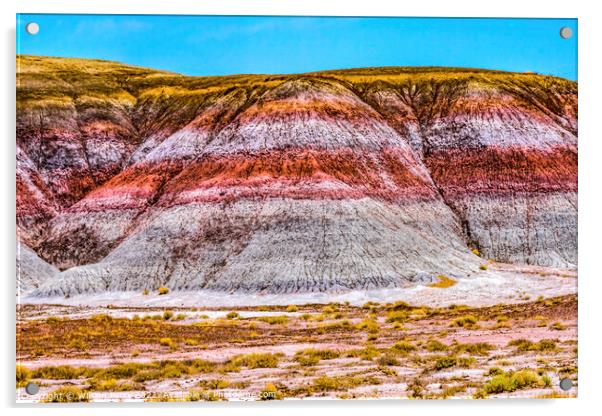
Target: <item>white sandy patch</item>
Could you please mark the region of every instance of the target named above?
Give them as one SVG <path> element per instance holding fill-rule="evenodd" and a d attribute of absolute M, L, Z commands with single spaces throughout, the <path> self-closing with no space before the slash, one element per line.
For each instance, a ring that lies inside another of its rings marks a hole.
<path fill-rule="evenodd" d="M 298 312 L 270 311 L 253 311 L 232 309 L 227 311 L 203 310 L 199 310 L 192 312 L 186 310 L 180 311 L 171 311 L 176 315 L 180 313 L 184 314 L 185 318 L 181 320 L 171 321 L 177 323 L 179 322 L 189 324 L 193 321 L 195 322 L 207 319 L 219 319 L 226 318 L 227 314 L 231 312 L 237 312 L 241 318 L 256 318 L 274 316 L 283 316 L 294 317 L 302 315 Z M 122 318 L 131 319 L 136 316 L 140 318 L 161 314 L 159 310 L 137 311 L 118 309 L 108 309 L 96 304 L 91 306 L 98 307 L 94 309 L 77 309 L 72 312 L 51 314 L 51 316 L 59 318 L 80 319 L 90 318 L 98 314 L 108 315 L 114 318 Z M 40 319 L 40 316 L 33 315 L 20 319 L 29 320 L 33 320 Z M 55 304 L 58 302 L 50 302 L 49 303 Z M 165 311 L 169 308 L 165 306 Z M 44 317 L 49 315 L 47 312 Z M 128 304 L 127 307 L 133 306 Z"/>
<path fill-rule="evenodd" d="M 226 293 L 206 290 L 192 291 L 173 291 L 165 295 L 150 294 L 146 295 L 136 292 L 108 292 L 78 295 L 67 298 L 61 297 L 40 297 L 24 296 L 18 301 L 22 304 L 56 304 L 78 306 L 163 307 L 234 307 L 268 305 L 313 304 L 325 304 L 333 302 L 349 302 L 353 305 L 361 305 L 369 301 L 381 302 L 403 301 L 416 305 L 424 305 L 436 307 L 457 304 L 472 306 L 487 306 L 502 303 L 520 303 L 535 300 L 538 296 L 551 297 L 577 293 L 577 280 L 575 271 L 539 267 L 506 265 L 496 263 L 491 265 L 489 270 L 483 270 L 470 277 L 458 280 L 457 284 L 448 288 L 436 288 L 420 285 L 410 288 L 389 288 L 370 290 L 357 290 L 333 293 L 327 292 L 283 294 Z M 257 312 L 240 312 L 241 316 L 246 317 L 259 316 Z M 222 312 L 204 312 L 211 317 L 222 317 Z M 286 314 L 284 312 L 264 313 L 265 316 Z"/>

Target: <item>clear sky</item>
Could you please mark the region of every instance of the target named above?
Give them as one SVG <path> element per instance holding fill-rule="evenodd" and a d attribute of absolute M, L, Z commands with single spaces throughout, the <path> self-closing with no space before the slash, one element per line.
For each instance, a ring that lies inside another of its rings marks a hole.
<path fill-rule="evenodd" d="M 294 73 L 320 70 L 374 66 L 452 66 L 536 72 L 577 80 L 577 19 L 457 19 L 435 18 L 377 18 L 216 16 L 71 15 L 42 15 L 24 14 L 17 16 L 17 52 L 22 54 L 105 59 L 192 75 L 218 75 L 248 73 Z M 40 24 L 40 32 L 33 37 L 24 31 L 28 21 Z M 567 40 L 560 38 L 559 31 L 562 26 L 572 27 L 574 36 Z"/>

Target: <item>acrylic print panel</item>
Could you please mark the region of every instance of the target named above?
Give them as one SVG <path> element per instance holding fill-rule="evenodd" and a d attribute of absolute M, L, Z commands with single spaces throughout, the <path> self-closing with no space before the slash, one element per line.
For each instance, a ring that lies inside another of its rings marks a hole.
<path fill-rule="evenodd" d="M 17 23 L 17 400 L 22 402 L 318 399 L 572 397 L 577 395 L 577 22 L 573 19 L 481 19 L 67 15 L 19 15 Z M 38 23 L 37 34 L 27 34 L 26 24 Z M 570 28 L 571 36 L 562 38 L 561 28 Z"/>

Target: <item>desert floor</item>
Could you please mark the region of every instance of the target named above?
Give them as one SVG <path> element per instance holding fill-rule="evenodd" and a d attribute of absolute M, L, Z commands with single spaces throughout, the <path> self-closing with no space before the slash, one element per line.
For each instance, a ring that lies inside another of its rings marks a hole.
<path fill-rule="evenodd" d="M 22 402 L 56 401 L 160 401 L 306 399 L 337 398 L 425 398 L 574 397 L 577 393 L 577 297 L 575 293 L 550 297 L 520 290 L 512 302 L 480 306 L 448 303 L 457 284 L 449 287 L 430 287 L 438 295 L 431 298 L 431 306 L 401 301 L 354 303 L 349 301 L 319 304 L 222 307 L 158 306 L 162 298 L 176 299 L 174 294 L 147 293 L 148 306 L 99 305 L 92 301 L 89 305 L 34 303 L 19 304 L 17 312 L 17 401 Z M 569 286 L 555 285 L 561 293 L 569 287 L 576 289 L 576 277 L 564 274 L 562 278 Z M 24 386 L 33 381 L 41 387 L 36 395 L 27 395 Z M 566 393 L 559 388 L 559 381 L 566 378 L 573 380 L 573 387 Z M 548 286 L 543 285 L 542 293 L 549 294 Z"/>

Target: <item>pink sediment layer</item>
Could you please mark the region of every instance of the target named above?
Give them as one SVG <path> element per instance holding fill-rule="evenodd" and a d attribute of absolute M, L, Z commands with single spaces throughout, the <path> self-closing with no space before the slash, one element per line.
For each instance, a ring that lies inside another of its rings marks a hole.
<path fill-rule="evenodd" d="M 70 211 L 102 209 L 120 209 L 142 207 L 159 194 L 163 195 L 159 203 L 168 206 L 192 202 L 216 202 L 247 198 L 261 198 L 282 197 L 298 199 L 336 199 L 373 197 L 391 200 L 400 198 L 429 199 L 436 197 L 436 193 L 425 172 L 416 166 L 416 162 L 404 149 L 388 149 L 379 153 L 359 153 L 349 149 L 335 151 L 297 150 L 271 151 L 258 154 L 242 154 L 214 157 L 206 157 L 190 164 L 178 174 L 181 165 L 164 163 L 145 163 L 129 168 L 74 206 Z"/>
<path fill-rule="evenodd" d="M 71 208 L 71 211 L 142 208 L 153 202 L 168 206 L 197 202 L 219 202 L 258 198 L 328 199 L 356 199 L 369 197 L 392 201 L 433 199 L 437 197 L 437 192 L 423 170 L 405 149 L 386 149 L 381 152 L 359 152 L 348 149 L 329 151 L 294 149 L 292 150 L 204 157 L 185 166 L 175 163 L 144 163 L 129 168 Z M 489 194 L 493 196 L 524 192 L 568 192 L 577 190 L 577 160 L 575 150 L 558 147 L 549 151 L 506 148 L 449 149 L 429 154 L 425 159 L 436 185 L 448 196 L 467 194 Z"/>

